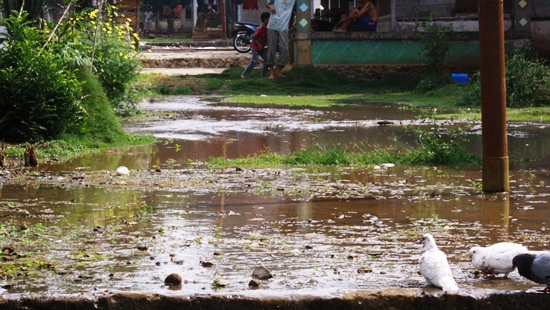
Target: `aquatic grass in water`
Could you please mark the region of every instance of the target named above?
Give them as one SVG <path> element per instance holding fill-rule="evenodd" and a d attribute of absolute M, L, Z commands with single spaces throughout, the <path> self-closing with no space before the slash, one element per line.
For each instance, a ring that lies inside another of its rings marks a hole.
<path fill-rule="evenodd" d="M 334 165 L 349 166 L 364 166 L 388 163 L 407 165 L 436 165 L 440 164 L 447 165 L 478 165 L 481 161 L 481 155 L 467 152 L 467 146 L 469 142 L 466 130 L 470 127 L 471 123 L 456 123 L 452 121 L 437 121 L 433 114 L 420 116 L 422 126 L 410 126 L 408 130 L 415 136 L 418 143 L 415 147 L 404 144 L 400 144 L 396 142 L 394 146 L 382 148 L 376 146 L 372 147 L 367 144 L 363 145 L 354 144 L 354 148 L 360 150 L 356 151 L 341 145 L 334 145 L 329 147 L 318 144 L 314 144 L 306 149 L 296 151 L 286 155 L 281 155 L 265 150 L 259 155 L 235 159 L 226 159 L 218 157 L 210 157 L 209 166 L 231 166 L 236 165 L 250 167 L 276 167 L 288 165 L 293 166 L 319 165 L 326 166 Z"/>

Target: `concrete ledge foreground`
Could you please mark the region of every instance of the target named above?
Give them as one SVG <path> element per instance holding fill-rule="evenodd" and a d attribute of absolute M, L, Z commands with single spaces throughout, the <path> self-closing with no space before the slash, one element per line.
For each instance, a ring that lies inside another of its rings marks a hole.
<path fill-rule="evenodd" d="M 424 294 L 422 289 L 385 289 L 387 290 L 358 291 L 337 297 L 326 297 L 299 295 L 289 296 L 275 296 L 217 295 L 187 295 L 169 296 L 153 293 L 134 293 L 130 292 L 120 293 L 98 297 L 87 297 L 74 295 L 62 297 L 25 297 L 16 299 L 0 300 L 0 309 L 42 309 L 46 310 L 105 309 L 129 309 L 133 310 L 148 309 L 222 309 L 226 310 L 237 309 L 310 309 L 318 310 L 331 309 L 464 309 L 472 310 L 481 309 L 485 310 L 494 309 L 548 309 L 550 302 L 550 294 L 518 291 L 493 293 L 485 296 L 474 296 L 447 294 L 438 293 L 433 295 Z"/>

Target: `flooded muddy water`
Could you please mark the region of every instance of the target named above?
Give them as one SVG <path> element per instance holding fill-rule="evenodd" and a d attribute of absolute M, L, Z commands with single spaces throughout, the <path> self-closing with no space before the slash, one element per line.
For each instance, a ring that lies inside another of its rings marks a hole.
<path fill-rule="evenodd" d="M 159 292 L 163 294 L 238 294 L 261 295 L 307 294 L 330 296 L 363 289 L 400 288 L 425 288 L 425 280 L 417 273 L 421 233 L 430 232 L 447 255 L 462 294 L 481 295 L 496 291 L 525 290 L 540 287 L 513 272 L 508 279 L 486 279 L 475 274 L 467 252 L 473 246 L 505 241 L 519 242 L 534 250 L 548 249 L 550 222 L 550 163 L 550 132 L 545 124 L 510 124 L 511 193 L 487 195 L 480 192 L 481 170 L 455 170 L 450 167 L 390 167 L 381 165 L 367 168 L 334 167 L 265 169 L 199 169 L 189 165 L 189 161 L 206 161 L 211 156 L 237 157 L 256 154 L 264 149 L 286 153 L 317 143 L 329 145 L 338 143 L 357 148 L 380 147 L 398 140 L 414 141 L 400 125 L 414 123 L 414 117 L 409 110 L 381 105 L 359 105 L 323 109 L 232 106 L 185 97 L 141 104 L 145 111 L 161 112 L 159 119 L 129 126 L 128 131 L 156 135 L 161 140 L 153 145 L 89 155 L 61 164 L 45 164 L 26 174 L 0 173 L 0 193 L 1 239 L 4 263 L 1 295 L 20 296 L 32 293 L 44 294 L 103 293 L 117 291 Z M 259 266 L 268 268 L 274 278 L 261 281 L 259 288 L 249 287 L 253 269 Z M 184 281 L 180 286 L 164 286 L 164 278 L 171 273 L 178 273 Z M 472 151 L 480 150 L 479 127 L 471 131 Z M 130 168 L 130 176 L 117 176 L 112 172 L 121 164 Z M 380 120 L 392 123 L 381 126 Z M 438 290 L 426 288 L 429 293 Z"/>

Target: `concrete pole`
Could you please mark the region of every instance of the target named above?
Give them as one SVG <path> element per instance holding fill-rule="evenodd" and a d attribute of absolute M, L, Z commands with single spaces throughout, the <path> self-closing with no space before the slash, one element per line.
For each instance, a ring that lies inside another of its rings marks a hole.
<path fill-rule="evenodd" d="M 312 65 L 311 52 L 311 16 L 313 1 L 307 0 L 296 0 L 296 32 L 294 35 L 293 45 L 294 54 L 293 65 Z"/>
<path fill-rule="evenodd" d="M 506 94 L 505 71 L 504 36 L 503 4 L 502 0 L 479 0 L 479 17 L 481 88 L 482 118 L 482 140 L 483 148 L 482 171 L 482 184 L 484 192 L 509 192 L 509 165 L 506 126 Z"/>

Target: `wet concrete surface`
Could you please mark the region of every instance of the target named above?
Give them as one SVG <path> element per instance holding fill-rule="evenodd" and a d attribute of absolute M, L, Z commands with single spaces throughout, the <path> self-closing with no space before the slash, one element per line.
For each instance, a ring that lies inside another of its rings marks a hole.
<path fill-rule="evenodd" d="M 150 50 L 142 53 L 143 57 L 141 62 L 144 68 L 142 73 L 159 73 L 169 75 L 195 75 L 213 73 L 220 73 L 224 70 L 233 67 L 246 67 L 251 59 L 251 53 L 238 53 L 231 47 L 173 47 L 154 47 Z"/>
<path fill-rule="evenodd" d="M 456 170 L 451 167 L 349 167 L 258 169 L 196 169 L 188 162 L 208 160 L 208 156 L 238 157 L 259 152 L 267 146 L 274 151 L 286 153 L 314 143 L 358 143 L 360 137 L 368 137 L 373 146 L 388 143 L 389 137 L 408 139 L 400 125 L 414 121 L 409 111 L 383 106 L 325 109 L 245 108 L 181 97 L 141 105 L 144 110 L 166 113 L 164 117 L 127 127 L 130 131 L 153 134 L 162 139 L 158 144 L 84 156 L 63 164 L 42 165 L 28 175 L 0 177 L 0 214 L 4 220 L 1 240 L 3 245 L 16 243 L 18 253 L 37 256 L 56 267 L 52 270 L 21 269 L 5 279 L 0 292 L 5 308 L 86 308 L 96 306 L 101 309 L 160 308 L 180 307 L 190 309 L 351 308 L 467 308 L 514 309 L 523 305 L 533 309 L 542 309 L 548 296 L 537 292 L 539 286 L 512 273 L 508 279 L 486 279 L 475 274 L 467 254 L 469 247 L 504 241 L 520 242 L 534 250 L 547 249 L 549 209 L 548 134 L 544 124 L 511 124 L 509 132 L 512 152 L 511 193 L 503 195 L 485 195 L 475 188 L 481 177 L 480 170 Z M 426 231 L 433 233 L 440 247 L 447 255 L 460 290 L 457 294 L 443 294 L 439 289 L 426 287 L 424 279 L 418 274 L 419 238 Z M 257 290 L 249 287 L 252 270 L 256 265 L 269 268 L 274 278 L 262 282 Z M 163 279 L 172 272 L 180 274 L 185 282 L 177 287 L 164 285 Z M 130 167 L 130 177 L 116 176 L 112 173 L 120 164 Z M 378 120 L 390 120 L 395 126 L 379 126 Z M 228 281 L 228 287 L 216 287 L 220 280 Z M 27 230 L 16 229 L 25 223 Z"/>

